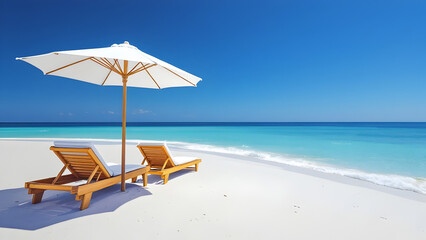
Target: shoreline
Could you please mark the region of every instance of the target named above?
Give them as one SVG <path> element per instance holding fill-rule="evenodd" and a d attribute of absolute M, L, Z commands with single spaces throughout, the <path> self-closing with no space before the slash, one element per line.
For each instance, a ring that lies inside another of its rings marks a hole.
<path fill-rule="evenodd" d="M 86 237 L 101 238 L 125 237 L 131 239 L 141 235 L 156 239 L 168 239 L 171 235 L 175 239 L 256 239 L 268 237 L 274 239 L 422 239 L 426 237 L 426 195 L 391 188 L 334 174 L 329 174 L 283 164 L 263 162 L 251 157 L 240 156 L 191 150 L 169 146 L 174 155 L 200 157 L 202 161 L 197 172 L 186 170 L 172 174 L 165 186 L 158 175 L 149 175 L 147 187 L 143 187 L 140 179 L 134 184 L 128 182 L 126 193 L 121 193 L 119 184 L 94 193 L 89 208 L 79 212 L 80 203 L 71 194 L 48 190 L 40 204 L 31 205 L 31 197 L 23 187 L 24 182 L 56 175 L 63 165 L 49 149 L 53 142 L 47 139 L 0 140 L 0 164 L 2 170 L 0 176 L 0 222 L 0 238 L 9 239 L 23 238 L 50 239 L 75 239 L 75 228 Z M 119 163 L 121 146 L 120 141 L 109 140 L 94 144 L 106 162 Z M 126 163 L 139 165 L 143 159 L 136 146 L 136 140 L 127 143 Z M 268 231 L 258 231 L 267 227 Z"/>
<path fill-rule="evenodd" d="M 426 178 L 421 178 L 391 174 L 375 173 L 354 169 L 345 168 L 332 165 L 327 165 L 320 163 L 303 159 L 298 157 L 287 157 L 282 154 L 243 149 L 234 147 L 227 147 L 176 141 L 165 141 L 170 148 L 176 148 L 180 149 L 213 154 L 223 154 L 229 157 L 240 158 L 249 161 L 255 161 L 274 166 L 283 168 L 287 170 L 293 169 L 293 171 L 302 172 L 309 175 L 321 176 L 325 176 L 332 180 L 335 175 L 343 178 L 334 177 L 337 181 L 349 182 L 346 178 L 354 179 L 359 181 L 371 183 L 375 185 L 393 189 L 411 192 L 426 196 Z M 75 140 L 90 141 L 96 144 L 105 144 L 110 143 L 112 144 L 121 143 L 121 139 L 102 139 L 80 138 L 0 138 L 0 141 L 4 140 L 9 141 L 38 141 Z M 126 143 L 136 144 L 143 141 L 154 142 L 164 142 L 157 140 L 142 140 L 128 139 Z M 382 189 L 385 191 L 391 191 L 388 189 Z M 361 185 L 367 184 L 357 183 Z"/>

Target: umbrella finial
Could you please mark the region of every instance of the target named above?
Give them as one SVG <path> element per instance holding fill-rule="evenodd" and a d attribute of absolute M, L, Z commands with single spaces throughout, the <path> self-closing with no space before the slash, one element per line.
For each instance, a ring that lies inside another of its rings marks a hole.
<path fill-rule="evenodd" d="M 124 41 L 123 43 L 119 44 L 114 44 L 110 46 L 113 47 L 122 47 L 126 48 L 137 49 L 137 48 L 131 45 L 130 45 L 128 41 Z"/>

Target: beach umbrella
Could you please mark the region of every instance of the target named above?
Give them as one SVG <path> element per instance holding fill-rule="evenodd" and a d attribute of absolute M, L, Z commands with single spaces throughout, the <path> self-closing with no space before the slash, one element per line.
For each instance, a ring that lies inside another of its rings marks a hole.
<path fill-rule="evenodd" d="M 114 44 L 110 47 L 67 51 L 60 51 L 34 56 L 18 58 L 16 59 L 24 61 L 40 69 L 46 75 L 52 75 L 64 77 L 82 81 L 104 86 L 123 86 L 122 141 L 122 160 L 121 179 L 122 181 L 121 190 L 125 192 L 125 150 L 126 128 L 126 109 L 127 87 L 135 87 L 159 89 L 173 87 L 195 86 L 202 79 L 193 75 L 145 53 L 130 44 L 127 41 L 122 44 Z"/>

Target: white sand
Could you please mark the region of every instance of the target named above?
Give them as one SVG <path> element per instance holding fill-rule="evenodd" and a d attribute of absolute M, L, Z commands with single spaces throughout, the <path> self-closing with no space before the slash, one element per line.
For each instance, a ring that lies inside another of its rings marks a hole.
<path fill-rule="evenodd" d="M 269 164 L 227 155 L 220 155 L 203 152 L 186 152 L 171 148 L 176 154 L 200 156 L 203 160 L 198 172 L 184 171 L 172 175 L 166 185 L 162 185 L 159 176 L 149 176 L 148 185 L 145 189 L 141 183 L 127 184 L 127 193 L 120 193 L 119 185 L 94 193 L 89 209 L 82 211 L 78 210 L 80 203 L 68 193 L 50 191 L 46 193 L 41 204 L 31 205 L 31 197 L 23 187 L 24 182 L 41 178 L 55 176 L 62 166 L 60 162 L 49 149 L 52 141 L 16 141 L 0 140 L 0 239 L 73 239 L 80 238 L 111 239 L 124 237 L 128 239 L 283 239 L 426 239 L 426 195 L 384 187 L 345 177 L 277 164 Z M 120 145 L 95 145 L 107 161 L 120 163 Z M 128 145 L 128 163 L 141 163 L 142 157 L 134 145 Z"/>

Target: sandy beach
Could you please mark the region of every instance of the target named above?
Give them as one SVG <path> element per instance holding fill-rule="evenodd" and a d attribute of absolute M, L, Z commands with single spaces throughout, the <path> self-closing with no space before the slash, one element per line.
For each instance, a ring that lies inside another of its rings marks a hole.
<path fill-rule="evenodd" d="M 185 170 L 171 175 L 168 183 L 164 186 L 159 176 L 149 175 L 147 188 L 142 187 L 141 178 L 136 184 L 128 183 L 126 193 L 121 193 L 118 185 L 94 193 L 90 206 L 87 210 L 79 211 L 80 202 L 75 201 L 73 196 L 68 193 L 48 191 L 40 204 L 31 205 L 31 197 L 23 186 L 26 181 L 55 176 L 63 165 L 48 148 L 54 143 L 50 140 L 0 140 L 0 162 L 1 166 L 0 183 L 0 239 L 33 239 L 118 238 L 137 239 L 141 238 L 160 239 L 311 239 L 426 239 L 426 195 L 380 186 L 367 182 L 336 175 L 323 173 L 276 163 L 271 163 L 230 155 L 170 148 L 177 155 L 197 156 L 203 159 L 198 172 Z M 96 142 L 95 145 L 106 161 L 120 163 L 120 144 L 116 142 Z M 135 145 L 135 141 L 127 144 L 127 163 L 139 163 L 143 160 Z"/>
<path fill-rule="evenodd" d="M 30 239 L 35 240 L 111 240 L 157 240 L 235 240 L 426 240 L 426 27 L 426 1 L 244 1 L 41 1 L 0 1 L 0 198 L 0 240 Z"/>

